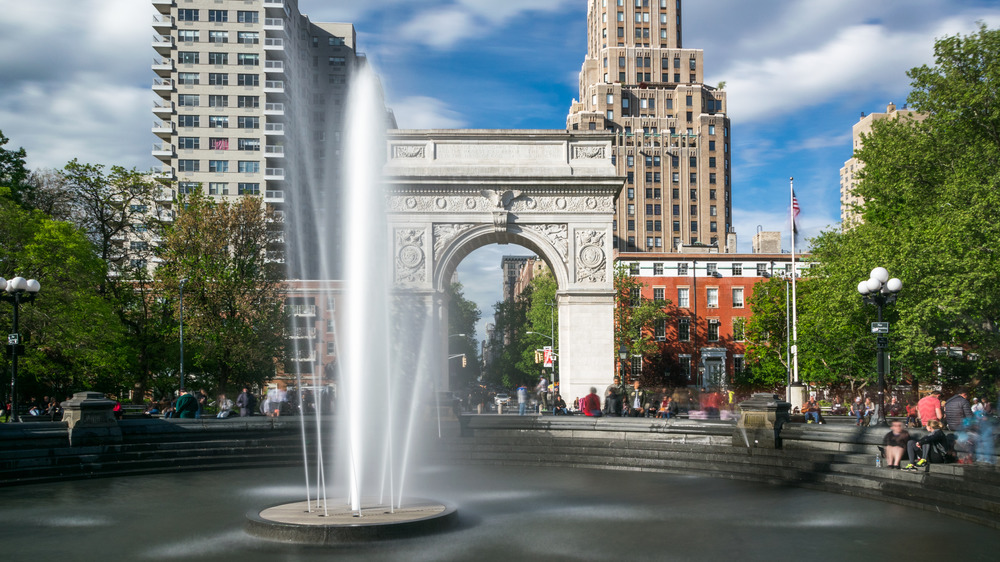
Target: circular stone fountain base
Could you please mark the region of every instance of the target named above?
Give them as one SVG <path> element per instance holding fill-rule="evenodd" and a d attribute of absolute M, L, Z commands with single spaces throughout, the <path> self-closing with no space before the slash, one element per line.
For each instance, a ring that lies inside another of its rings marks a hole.
<path fill-rule="evenodd" d="M 258 537 L 281 542 L 327 545 L 381 540 L 409 536 L 429 534 L 443 530 L 453 525 L 457 517 L 457 509 L 453 506 L 431 500 L 412 498 L 403 502 L 402 506 L 391 510 L 388 505 L 371 502 L 363 504 L 360 517 L 346 505 L 328 503 L 326 509 L 312 501 L 310 511 L 306 501 L 281 504 L 248 514 L 247 530 L 251 534 Z"/>

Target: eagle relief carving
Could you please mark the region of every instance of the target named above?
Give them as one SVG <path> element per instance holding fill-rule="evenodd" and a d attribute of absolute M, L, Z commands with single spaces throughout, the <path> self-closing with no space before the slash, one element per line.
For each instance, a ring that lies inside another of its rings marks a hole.
<path fill-rule="evenodd" d="M 522 195 L 522 190 L 506 190 L 502 191 L 494 190 L 481 190 L 480 192 L 482 196 L 492 203 L 495 210 L 509 210 L 510 203 Z"/>

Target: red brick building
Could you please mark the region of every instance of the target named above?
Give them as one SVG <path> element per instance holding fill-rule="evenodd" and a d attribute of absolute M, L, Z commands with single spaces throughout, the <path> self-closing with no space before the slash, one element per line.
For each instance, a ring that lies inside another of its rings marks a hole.
<path fill-rule="evenodd" d="M 633 377 L 650 368 L 655 375 L 668 375 L 668 380 L 704 388 L 730 388 L 734 375 L 743 369 L 745 350 L 743 330 L 750 313 L 748 302 L 756 283 L 774 276 L 790 279 L 792 264 L 791 255 L 783 253 L 733 254 L 720 253 L 642 254 L 621 253 L 617 257 L 618 262 L 629 266 L 629 273 L 643 284 L 642 296 L 649 299 L 670 301 L 665 307 L 671 317 L 656 326 L 653 334 L 660 344 L 660 355 L 635 356 L 631 361 L 631 373 Z M 794 263 L 800 277 L 807 266 L 799 255 Z"/>

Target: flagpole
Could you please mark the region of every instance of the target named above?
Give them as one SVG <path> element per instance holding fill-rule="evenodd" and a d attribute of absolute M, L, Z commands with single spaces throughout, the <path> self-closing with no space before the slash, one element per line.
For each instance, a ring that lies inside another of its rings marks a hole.
<path fill-rule="evenodd" d="M 804 389 L 799 378 L 799 372 L 797 342 L 797 311 L 796 280 L 795 217 L 794 177 L 789 177 L 790 189 L 790 228 L 792 265 L 791 270 L 792 316 L 792 343 L 791 348 L 793 375 L 792 383 L 788 390 L 788 400 L 793 407 L 801 407 L 805 400 Z"/>

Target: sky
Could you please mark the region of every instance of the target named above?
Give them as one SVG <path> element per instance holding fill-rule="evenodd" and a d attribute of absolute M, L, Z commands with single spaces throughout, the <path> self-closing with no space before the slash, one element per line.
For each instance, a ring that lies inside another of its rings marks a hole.
<path fill-rule="evenodd" d="M 794 176 L 802 231 L 806 239 L 839 224 L 839 169 L 851 155 L 851 127 L 863 113 L 884 112 L 889 101 L 902 107 L 909 91 L 908 69 L 933 62 L 933 39 L 975 31 L 978 22 L 1000 27 L 1000 4 L 995 0 L 685 0 L 683 4 L 684 48 L 704 49 L 706 84 L 725 82 L 732 133 L 732 188 L 734 223 L 741 251 L 747 251 L 755 230 L 783 230 L 788 249 L 788 181 Z M 354 22 L 359 45 L 381 77 L 386 96 L 401 128 L 565 128 L 566 113 L 578 92 L 578 73 L 586 52 L 586 0 L 299 0 L 300 11 L 315 21 Z M 153 95 L 152 5 L 144 0 L 0 0 L 0 130 L 11 140 L 6 148 L 25 147 L 30 169 L 61 167 L 71 159 L 149 169 L 158 163 L 149 153 L 156 138 L 151 134 Z M 468 296 L 490 317 L 493 303 L 500 299 L 500 256 L 531 253 L 515 246 L 488 246 L 469 255 L 458 269 Z"/>

